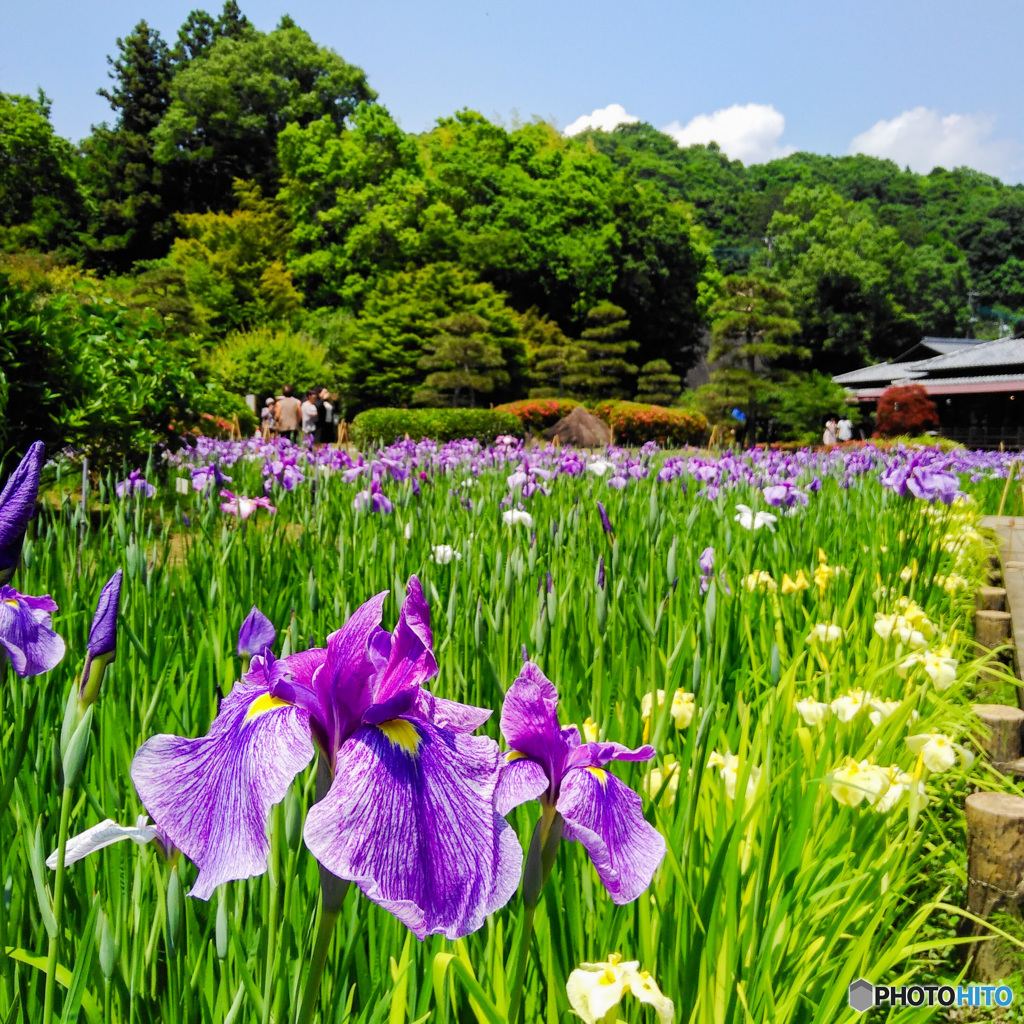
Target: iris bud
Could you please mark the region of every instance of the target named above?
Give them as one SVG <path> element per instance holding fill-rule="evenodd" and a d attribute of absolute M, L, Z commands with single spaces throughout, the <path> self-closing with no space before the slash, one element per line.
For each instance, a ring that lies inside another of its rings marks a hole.
<path fill-rule="evenodd" d="M 42 442 L 35 442 L 8 479 L 0 497 L 0 585 L 6 584 L 13 576 L 19 562 L 26 528 L 34 512 L 41 471 L 44 460 L 44 446 Z"/>
<path fill-rule="evenodd" d="M 122 570 L 118 569 L 111 577 L 102 590 L 91 625 L 87 647 L 88 652 L 80 684 L 79 701 L 84 708 L 97 701 L 105 667 L 113 661 L 116 653 L 116 629 L 122 581 Z"/>

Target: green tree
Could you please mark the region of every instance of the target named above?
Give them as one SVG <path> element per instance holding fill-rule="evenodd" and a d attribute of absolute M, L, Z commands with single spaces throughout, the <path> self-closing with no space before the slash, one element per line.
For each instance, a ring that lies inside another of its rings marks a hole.
<path fill-rule="evenodd" d="M 225 390 L 238 395 L 254 394 L 260 399 L 279 395 L 284 384 L 291 384 L 301 390 L 322 385 L 332 387 L 335 380 L 335 371 L 328 361 L 326 350 L 307 336 L 287 330 L 263 326 L 253 330 L 231 334 L 209 354 L 207 365 L 213 377 Z"/>
<path fill-rule="evenodd" d="M 912 254 L 894 228 L 879 225 L 869 206 L 845 200 L 831 188 L 796 186 L 780 211 L 775 213 L 767 229 L 775 240 L 773 271 L 789 292 L 815 367 L 833 372 L 896 355 L 919 338 L 920 330 L 908 308 Z"/>
<path fill-rule="evenodd" d="M 117 39 L 118 57 L 107 57 L 113 86 L 99 91 L 117 114 L 113 127 L 101 124 L 83 144 L 84 160 L 83 177 L 95 202 L 95 217 L 90 229 L 90 260 L 104 270 L 126 271 L 136 261 L 163 257 L 173 233 L 173 210 L 180 206 L 181 197 L 174 174 L 156 165 L 150 133 L 158 126 L 169 105 L 169 88 L 173 70 L 169 49 L 159 33 L 142 20 L 128 37 Z"/>
<path fill-rule="evenodd" d="M 342 387 L 351 412 L 376 405 L 409 406 L 415 390 L 423 384 L 425 372 L 417 365 L 436 333 L 435 324 L 459 313 L 473 313 L 488 324 L 487 332 L 502 352 L 508 383 L 495 388 L 490 397 L 497 403 L 521 393 L 525 376 L 525 355 L 516 312 L 507 305 L 503 295 L 465 269 L 449 262 L 383 276 L 366 296 L 359 316 L 352 320 L 332 356 L 341 366 Z"/>
<path fill-rule="evenodd" d="M 21 452 L 34 440 L 43 440 L 51 450 L 68 445 L 87 455 L 96 465 L 121 463 L 156 444 L 169 441 L 204 412 L 227 414 L 234 410 L 221 390 L 202 381 L 191 358 L 175 347 L 159 342 L 160 324 L 147 315 L 140 316 L 96 289 L 48 293 L 15 284 L 8 273 L 0 270 L 0 362 L 7 385 L 18 401 L 8 404 L 3 418 L 7 444 Z"/>
<path fill-rule="evenodd" d="M 559 325 L 545 316 L 534 305 L 521 316 L 520 329 L 525 345 L 530 378 L 536 386 L 530 388 L 529 394 L 530 398 L 565 397 L 576 397 L 567 393 L 564 378 L 571 372 L 575 361 L 586 356 L 585 352 L 571 339 L 564 334 Z"/>
<path fill-rule="evenodd" d="M 508 382 L 510 374 L 504 369 L 505 358 L 500 346 L 491 336 L 489 322 L 475 313 L 457 313 L 436 323 L 437 336 L 424 344 L 428 353 L 418 360 L 419 369 L 433 370 L 413 394 L 413 399 L 417 404 L 430 405 L 449 404 L 456 407 L 464 403 L 475 409 L 477 393 L 489 395 L 500 385 Z"/>
<path fill-rule="evenodd" d="M 233 188 L 238 207 L 230 213 L 213 212 L 179 215 L 178 220 L 183 236 L 174 241 L 167 262 L 185 275 L 191 296 L 213 329 L 241 329 L 288 319 L 301 308 L 302 296 L 293 283 L 292 271 L 285 264 L 291 224 L 281 204 L 265 197 L 257 183 L 235 180 Z"/>
<path fill-rule="evenodd" d="M 670 364 L 664 360 L 654 360 L 642 365 L 638 379 L 636 400 L 640 402 L 666 406 L 671 404 L 679 397 L 681 389 L 681 377 L 672 373 Z"/>
<path fill-rule="evenodd" d="M 619 399 L 628 397 L 631 391 L 629 378 L 637 373 L 637 366 L 627 361 L 625 355 L 638 347 L 637 342 L 625 337 L 631 328 L 624 309 L 609 302 L 602 302 L 587 311 L 586 325 L 577 344 L 584 353 L 582 358 L 571 365 L 570 371 L 563 379 L 565 384 L 588 399 Z"/>
<path fill-rule="evenodd" d="M 156 157 L 163 166 L 180 168 L 189 181 L 182 212 L 222 210 L 231 206 L 233 179 L 254 180 L 270 195 L 278 188 L 277 138 L 289 124 L 304 126 L 325 117 L 339 128 L 361 103 L 375 98 L 362 70 L 349 64 L 332 51 L 316 45 L 306 32 L 287 21 L 283 27 L 266 34 L 240 23 L 235 31 L 218 36 L 203 57 L 180 68 L 170 86 L 171 102 L 152 134 Z"/>
<path fill-rule="evenodd" d="M 76 248 L 86 214 L 86 199 L 78 178 L 73 149 L 68 142 L 55 134 L 50 123 L 49 100 L 41 92 L 37 98 L 0 93 L 0 248 L 11 250 L 27 248 L 47 251 Z"/>
<path fill-rule="evenodd" d="M 723 280 L 719 298 L 710 306 L 711 344 L 708 358 L 713 367 L 710 384 L 700 389 L 699 399 L 711 421 L 718 422 L 735 407 L 743 409 L 755 437 L 759 420 L 768 413 L 777 401 L 777 362 L 807 357 L 808 353 L 791 341 L 800 334 L 800 324 L 794 317 L 788 294 L 780 285 L 757 277 L 730 275 Z"/>

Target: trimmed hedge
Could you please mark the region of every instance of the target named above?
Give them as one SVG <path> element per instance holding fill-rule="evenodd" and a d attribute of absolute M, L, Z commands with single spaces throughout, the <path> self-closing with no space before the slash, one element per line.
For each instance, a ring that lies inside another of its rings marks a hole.
<path fill-rule="evenodd" d="M 507 412 L 516 416 L 525 427 L 536 432 L 540 432 L 553 426 L 581 403 L 573 399 L 555 398 L 537 398 L 516 401 L 496 406 L 495 411 Z"/>
<path fill-rule="evenodd" d="M 503 435 L 522 437 L 524 433 L 521 421 L 511 413 L 494 409 L 439 408 L 410 409 L 392 408 L 373 408 L 360 413 L 353 419 L 351 430 L 353 442 L 362 448 L 378 445 L 388 445 L 407 436 L 418 441 L 426 437 L 441 442 L 470 438 L 474 438 L 484 444 L 492 443 L 496 437 Z"/>
<path fill-rule="evenodd" d="M 641 445 L 652 440 L 664 447 L 676 447 L 689 444 L 700 444 L 708 433 L 708 422 L 703 415 L 676 409 L 625 401 L 605 401 L 597 404 L 592 411 L 612 428 L 614 443 L 621 445 Z"/>

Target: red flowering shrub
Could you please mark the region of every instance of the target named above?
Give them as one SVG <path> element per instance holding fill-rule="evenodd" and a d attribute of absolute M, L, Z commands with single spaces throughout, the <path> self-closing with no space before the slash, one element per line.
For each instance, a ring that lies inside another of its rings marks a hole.
<path fill-rule="evenodd" d="M 524 427 L 537 432 L 544 430 L 554 425 L 580 403 L 576 399 L 544 398 L 542 399 L 526 399 L 495 406 L 496 410 L 513 414 L 521 421 Z"/>
<path fill-rule="evenodd" d="M 875 430 L 874 437 L 880 437 L 921 434 L 925 429 L 938 427 L 939 419 L 936 405 L 928 396 L 925 388 L 920 385 L 911 384 L 892 386 L 886 389 L 879 398 L 877 405 Z"/>
<path fill-rule="evenodd" d="M 684 445 L 701 443 L 707 435 L 708 423 L 703 415 L 665 407 L 622 401 L 605 401 L 597 404 L 591 411 L 612 427 L 614 443 L 624 445 L 639 445 L 653 440 L 664 447 L 676 447 Z"/>

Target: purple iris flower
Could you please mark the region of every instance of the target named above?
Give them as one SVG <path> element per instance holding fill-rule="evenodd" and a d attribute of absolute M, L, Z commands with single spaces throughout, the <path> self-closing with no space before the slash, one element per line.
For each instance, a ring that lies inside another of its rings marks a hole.
<path fill-rule="evenodd" d="M 702 595 L 708 591 L 711 581 L 714 577 L 714 568 L 715 554 L 713 546 L 709 546 L 704 549 L 699 557 L 698 564 L 701 572 L 700 591 Z"/>
<path fill-rule="evenodd" d="M 206 737 L 191 740 L 169 735 L 152 737 L 136 753 L 131 774 L 145 808 L 170 840 L 197 864 L 200 873 L 190 894 L 205 899 L 223 882 L 257 875 L 265 871 L 269 846 L 266 831 L 270 808 L 283 799 L 293 779 L 311 760 L 316 746 L 331 781 L 326 795 L 309 812 L 304 829 L 305 843 L 320 863 L 336 877 L 356 882 L 366 895 L 402 920 L 420 938 L 438 932 L 455 939 L 474 931 L 515 893 L 522 867 L 522 852 L 514 832 L 495 810 L 494 797 L 503 760 L 495 741 L 470 735 L 491 712 L 432 696 L 421 684 L 436 674 L 428 609 L 418 579 L 411 576 L 397 625 L 391 634 L 379 626 L 386 591 L 363 603 L 323 649 L 312 649 L 276 662 L 267 650 L 225 700 Z"/>
<path fill-rule="evenodd" d="M 140 470 L 132 470 L 126 479 L 115 483 L 115 490 L 118 497 L 122 498 L 141 492 L 147 497 L 152 497 L 155 493 L 155 487 L 146 480 Z"/>
<path fill-rule="evenodd" d="M 0 584 L 6 584 L 13 576 L 20 558 L 26 528 L 34 512 L 41 471 L 44 459 L 44 446 L 42 442 L 34 442 L 7 481 L 0 495 Z"/>
<path fill-rule="evenodd" d="M 599 513 L 603 530 L 608 534 L 612 534 L 613 531 L 608 514 L 602 502 L 598 501 L 596 503 Z"/>
<path fill-rule="evenodd" d="M 393 512 L 394 505 L 382 492 L 378 480 L 374 478 L 369 489 L 360 491 L 353 500 L 353 506 L 357 512 L 368 511 L 376 513 L 389 514 Z"/>
<path fill-rule="evenodd" d="M 50 596 L 36 597 L 24 595 L 4 584 L 0 589 L 0 644 L 16 673 L 23 678 L 44 673 L 55 667 L 63 658 L 65 651 L 65 641 L 51 629 L 51 613 L 57 610 L 57 606 Z"/>
<path fill-rule="evenodd" d="M 583 843 L 614 903 L 631 903 L 647 888 L 666 851 L 665 839 L 643 818 L 641 797 L 603 768 L 611 760 L 646 761 L 655 756 L 654 748 L 648 745 L 632 750 L 616 742 L 582 743 L 576 726 L 561 728 L 557 718 L 557 690 L 536 665 L 528 662 L 507 692 L 501 713 L 501 731 L 510 747 L 495 797 L 496 808 L 504 815 L 528 800 L 539 798 L 546 810 L 554 808 L 564 821 L 562 837 Z"/>
<path fill-rule="evenodd" d="M 79 699 L 84 704 L 91 704 L 97 699 L 105 667 L 114 659 L 116 652 L 116 628 L 123 574 L 119 568 L 108 581 L 101 592 L 91 625 L 87 646 L 87 656 L 80 683 Z"/>
<path fill-rule="evenodd" d="M 212 484 L 220 488 L 224 482 L 231 482 L 232 478 L 221 472 L 217 462 L 212 465 L 201 467 L 192 471 L 192 488 L 196 491 L 204 491 Z"/>
<path fill-rule="evenodd" d="M 272 646 L 276 638 L 276 632 L 275 628 L 268 618 L 254 605 L 239 629 L 237 650 L 239 657 L 250 658 L 255 654 L 261 654 L 265 648 Z"/>
<path fill-rule="evenodd" d="M 809 502 L 809 496 L 787 480 L 763 488 L 763 496 L 768 506 L 777 507 L 794 508 L 798 506 L 806 506 Z"/>

